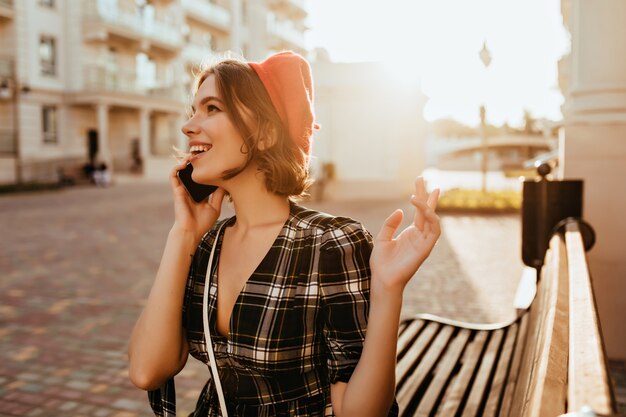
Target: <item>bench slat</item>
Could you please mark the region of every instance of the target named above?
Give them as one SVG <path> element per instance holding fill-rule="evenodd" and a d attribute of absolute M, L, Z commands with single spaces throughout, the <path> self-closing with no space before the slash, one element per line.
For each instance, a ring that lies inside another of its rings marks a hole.
<path fill-rule="evenodd" d="M 452 326 L 443 326 L 443 327 L 421 360 L 417 367 L 406 380 L 397 394 L 397 400 L 401 410 L 406 410 L 410 404 L 414 393 L 422 384 L 427 375 L 433 368 L 437 362 L 443 351 L 446 347 L 454 330 Z"/>
<path fill-rule="evenodd" d="M 553 241 L 551 263 L 546 265 L 551 272 L 549 277 L 551 286 L 548 296 L 548 301 L 544 309 L 542 325 L 543 330 L 537 341 L 536 357 L 533 364 L 533 377 L 528 389 L 524 415 L 552 417 L 563 414 L 566 410 L 567 359 L 568 351 L 568 311 L 569 307 L 567 266 L 566 261 L 564 242 L 560 238 Z"/>
<path fill-rule="evenodd" d="M 585 256 L 583 241 L 577 224 L 569 223 L 566 227 L 565 240 L 566 238 L 568 265 L 571 291 L 569 297 L 570 305 L 577 306 L 571 311 L 570 326 L 570 354 L 569 361 L 568 412 L 579 411 L 583 405 L 591 406 L 596 413 L 607 414 L 614 413 L 616 408 L 611 389 L 611 383 L 607 374 L 605 354 L 600 333 L 600 326 L 590 277 Z"/>
<path fill-rule="evenodd" d="M 449 348 L 445 353 L 435 373 L 435 377 L 429 386 L 420 403 L 414 415 L 418 417 L 425 417 L 429 416 L 437 401 L 442 396 L 442 392 L 449 380 L 451 375 L 455 368 L 463 351 L 467 344 L 471 331 L 467 329 L 460 329 Z"/>
<path fill-rule="evenodd" d="M 478 331 L 475 336 L 474 340 L 470 343 L 463 356 L 463 363 L 460 371 L 453 383 L 446 392 L 442 406 L 436 415 L 446 416 L 455 415 L 461 403 L 476 368 L 476 365 L 480 357 L 489 332 L 487 331 Z"/>
<path fill-rule="evenodd" d="M 507 374 L 509 370 L 514 349 L 515 344 L 518 339 L 518 323 L 514 323 L 508 328 L 504 344 L 498 363 L 495 375 L 491 385 L 489 394 L 483 415 L 485 417 L 497 417 L 500 405 L 500 400 L 503 396 Z"/>
<path fill-rule="evenodd" d="M 477 415 L 481 405 L 489 379 L 493 369 L 498 352 L 500 349 L 504 330 L 500 329 L 492 332 L 485 352 L 482 357 L 479 369 L 474 381 L 462 415 L 464 417 L 473 417 Z"/>
<path fill-rule="evenodd" d="M 540 344 L 539 340 L 546 331 L 546 325 L 545 316 L 548 312 L 549 295 L 555 285 L 554 282 L 556 274 L 549 267 L 544 267 L 541 271 L 540 278 L 538 284 L 537 295 L 529 311 L 527 334 L 524 340 L 524 344 L 522 358 L 518 375 L 515 386 L 515 390 L 512 394 L 512 402 L 509 413 L 509 417 L 518 417 L 525 416 L 526 408 L 528 401 L 530 384 L 531 384 Z M 558 248 L 560 239 L 557 235 L 551 239 L 550 247 L 546 253 L 545 264 L 552 265 L 552 260 L 559 254 L 555 254 L 554 247 Z"/>
<path fill-rule="evenodd" d="M 396 367 L 396 384 L 401 384 L 408 372 L 415 364 L 424 351 L 428 346 L 439 329 L 440 325 L 437 323 L 431 322 L 426 324 L 424 329 L 419 335 L 416 341 L 414 342 L 415 346 L 406 353 L 400 360 Z"/>
<path fill-rule="evenodd" d="M 407 321 L 403 321 L 399 323 L 398 332 L 398 338 L 403 333 L 406 328 L 408 324 L 408 322 Z"/>
<path fill-rule="evenodd" d="M 403 354 L 407 347 L 413 340 L 425 324 L 424 320 L 412 320 L 404 329 L 401 333 L 398 340 L 397 349 L 397 354 L 399 355 Z"/>
<path fill-rule="evenodd" d="M 512 362 L 506 384 L 505 391 L 502 402 L 502 408 L 500 411 L 499 416 L 505 417 L 509 416 L 510 408 L 515 390 L 520 370 L 521 360 L 525 344 L 525 339 L 527 336 L 529 317 L 528 313 L 522 316 L 520 320 L 518 336 L 515 344 Z"/>

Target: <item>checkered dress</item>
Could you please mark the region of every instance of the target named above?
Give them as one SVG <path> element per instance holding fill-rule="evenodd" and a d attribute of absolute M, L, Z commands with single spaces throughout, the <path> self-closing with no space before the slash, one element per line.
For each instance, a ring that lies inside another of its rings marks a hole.
<path fill-rule="evenodd" d="M 210 276 L 208 305 L 209 325 L 221 381 L 228 409 L 229 416 L 333 416 L 329 385 L 338 381 L 348 382 L 361 354 L 369 308 L 369 261 L 372 245 L 372 236 L 361 224 L 348 218 L 329 216 L 291 203 L 289 217 L 269 251 L 244 286 L 233 307 L 228 338 L 220 335 L 216 330 L 217 268 L 218 261 L 214 260 Z M 203 330 L 202 306 L 207 264 L 211 248 L 216 245 L 215 260 L 219 257 L 223 234 L 218 232 L 223 222 L 225 227 L 234 224 L 235 216 L 216 224 L 203 238 L 196 251 L 190 268 L 183 307 L 183 324 L 186 330 L 191 355 L 205 364 L 209 363 Z M 157 416 L 175 416 L 175 397 L 174 382 L 171 378 L 160 390 L 149 392 L 151 407 Z M 220 416 L 218 399 L 210 378 L 199 397 L 193 417 Z M 390 415 L 397 415 L 397 404 L 395 400 Z"/>

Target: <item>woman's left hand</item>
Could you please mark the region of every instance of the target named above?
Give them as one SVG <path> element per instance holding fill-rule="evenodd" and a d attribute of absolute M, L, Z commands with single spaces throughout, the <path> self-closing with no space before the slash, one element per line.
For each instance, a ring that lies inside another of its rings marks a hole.
<path fill-rule="evenodd" d="M 412 223 L 395 238 L 393 237 L 403 218 L 403 213 L 401 209 L 394 211 L 386 220 L 374 241 L 374 245 L 370 260 L 372 275 L 376 281 L 371 285 L 387 289 L 402 291 L 408 282 L 431 252 L 440 235 L 440 219 L 435 213 L 439 195 L 439 189 L 435 189 L 429 196 L 426 191 L 423 179 L 419 176 L 415 183 L 415 194 L 411 198 L 411 202 L 415 207 L 415 214 Z"/>

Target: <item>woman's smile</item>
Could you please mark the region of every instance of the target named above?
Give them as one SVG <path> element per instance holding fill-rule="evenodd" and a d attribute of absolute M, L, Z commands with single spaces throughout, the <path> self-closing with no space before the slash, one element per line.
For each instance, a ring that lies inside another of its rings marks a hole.
<path fill-rule="evenodd" d="M 191 159 L 190 157 L 190 162 L 197 160 L 211 150 L 212 146 L 211 144 L 204 144 L 200 145 L 192 145 L 189 150 L 189 151 L 192 155 Z"/>

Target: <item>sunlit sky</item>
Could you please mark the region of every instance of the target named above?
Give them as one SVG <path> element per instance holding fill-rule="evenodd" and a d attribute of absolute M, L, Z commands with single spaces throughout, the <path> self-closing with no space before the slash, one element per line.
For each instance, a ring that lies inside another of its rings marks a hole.
<path fill-rule="evenodd" d="M 524 109 L 528 109 L 533 117 L 560 120 L 563 97 L 558 87 L 557 61 L 570 50 L 570 36 L 563 27 L 559 0 L 309 0 L 311 30 L 306 34 L 309 48 L 324 47 L 334 62 L 386 61 L 390 66 L 390 77 L 410 79 L 417 75 L 428 100 L 424 110 L 424 118 L 429 121 L 449 117 L 473 126 L 479 123 L 479 105 L 485 102 L 488 122 L 498 125 L 507 122 L 515 127 L 522 124 Z M 486 69 L 478 55 L 485 41 L 491 55 L 491 63 Z"/>

